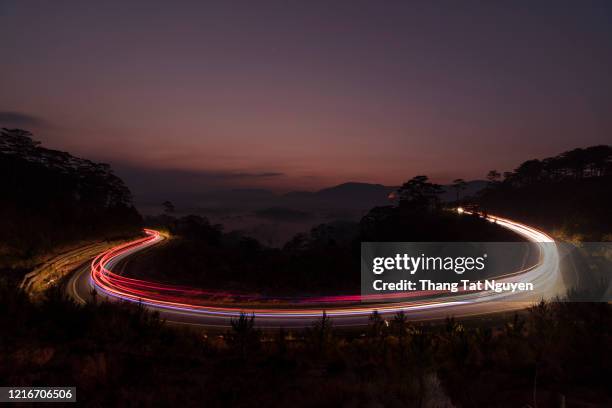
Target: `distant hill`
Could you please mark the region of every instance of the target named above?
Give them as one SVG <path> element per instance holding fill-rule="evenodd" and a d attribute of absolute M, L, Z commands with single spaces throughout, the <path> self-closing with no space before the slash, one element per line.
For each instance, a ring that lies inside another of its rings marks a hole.
<path fill-rule="evenodd" d="M 220 215 L 229 215 L 238 213 L 255 212 L 260 216 L 259 211 L 271 208 L 278 209 L 315 212 L 329 214 L 341 210 L 350 212 L 353 216 L 374 207 L 392 204 L 394 199 L 389 197 L 398 187 L 372 183 L 349 182 L 315 191 L 294 191 L 279 195 L 265 189 L 239 189 L 208 192 L 188 200 L 191 204 L 184 207 L 179 203 L 178 208 L 182 207 L 184 212 L 194 212 L 211 216 Z M 461 193 L 461 197 L 473 196 L 486 187 L 487 182 L 483 180 L 467 181 L 467 188 Z M 449 185 L 444 185 L 441 200 L 447 202 L 456 200 L 456 191 Z"/>
<path fill-rule="evenodd" d="M 376 184 L 353 182 L 347 182 L 333 187 L 325 188 L 315 192 L 291 192 L 284 195 L 286 199 L 314 204 L 325 205 L 332 207 L 344 207 L 355 208 L 370 207 L 390 204 L 392 200 L 389 196 L 398 189 L 398 186 L 387 186 L 380 184 Z M 469 197 L 475 195 L 486 187 L 488 182 L 484 180 L 467 181 L 467 186 L 465 190 L 461 192 L 461 197 Z M 440 196 L 442 201 L 448 202 L 456 200 L 456 190 L 450 185 L 442 185 L 443 192 Z"/>
<path fill-rule="evenodd" d="M 331 208 L 369 208 L 373 206 L 386 205 L 390 203 L 389 194 L 397 189 L 397 187 L 374 184 L 354 182 L 348 182 L 333 187 L 325 188 L 315 192 L 291 192 L 281 196 L 290 205 L 298 205 Z"/>
<path fill-rule="evenodd" d="M 372 183 L 348 182 L 315 191 L 294 191 L 283 194 L 279 194 L 263 189 L 238 189 L 204 192 L 196 196 L 184 197 L 179 201 L 175 202 L 178 214 L 197 214 L 205 216 L 215 223 L 222 224 L 226 231 L 238 230 L 245 234 L 271 246 L 280 246 L 297 234 L 310 230 L 313 226 L 338 220 L 357 222 L 374 207 L 387 206 L 395 203 L 395 199 L 389 197 L 399 187 Z M 487 185 L 486 181 L 476 180 L 467 182 L 467 188 L 461 194 L 462 198 L 474 195 Z M 450 186 L 443 186 L 442 200 L 447 202 L 456 200 L 456 191 Z M 148 213 L 157 215 L 162 211 L 159 204 Z"/>

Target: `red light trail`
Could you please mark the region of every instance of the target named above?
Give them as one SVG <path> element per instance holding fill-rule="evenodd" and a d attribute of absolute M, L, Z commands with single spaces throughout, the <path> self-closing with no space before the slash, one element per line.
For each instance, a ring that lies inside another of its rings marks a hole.
<path fill-rule="evenodd" d="M 332 318 L 366 316 L 376 309 L 381 315 L 403 311 L 421 316 L 461 313 L 462 308 L 471 315 L 520 308 L 524 302 L 528 302 L 557 293 L 559 289 L 559 255 L 553 239 L 546 234 L 532 227 L 500 217 L 488 216 L 487 219 L 515 232 L 537 246 L 540 252 L 539 262 L 524 270 L 511 272 L 495 279 L 500 282 L 532 282 L 539 290 L 528 299 L 524 294 L 497 293 L 490 291 L 464 291 L 443 296 L 440 291 L 420 291 L 408 293 L 397 293 L 364 297 L 352 294 L 331 296 L 287 298 L 271 298 L 259 295 L 236 294 L 220 291 L 210 291 L 183 286 L 171 285 L 126 277 L 113 272 L 113 268 L 123 259 L 137 252 L 161 242 L 164 238 L 158 231 L 145 229 L 146 236 L 108 250 L 97 256 L 91 264 L 91 282 L 95 288 L 110 297 L 141 303 L 162 311 L 195 317 L 221 317 L 225 318 L 238 316 L 242 312 L 252 313 L 259 318 L 278 320 L 279 324 L 295 319 L 313 319 L 319 317 L 324 310 Z M 245 301 L 248 307 L 218 302 L 218 298 Z M 72 295 L 84 302 L 77 292 L 76 279 L 72 280 Z"/>

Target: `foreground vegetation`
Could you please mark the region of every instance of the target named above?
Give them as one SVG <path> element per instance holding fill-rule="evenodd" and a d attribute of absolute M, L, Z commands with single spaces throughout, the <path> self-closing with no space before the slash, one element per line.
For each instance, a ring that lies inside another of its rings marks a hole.
<path fill-rule="evenodd" d="M 338 333 L 331 321 L 324 316 L 310 328 L 302 331 L 262 333 L 255 328 L 251 317 L 244 315 L 235 320 L 232 328 L 222 334 L 168 327 L 155 315 L 138 306 L 95 301 L 83 306 L 76 305 L 53 290 L 43 303 L 33 303 L 8 282 L 0 286 L 0 327 L 8 328 L 0 338 L 0 376 L 5 384 L 29 386 L 76 385 L 78 401 L 93 406 L 252 406 L 254 400 L 263 406 L 419 406 L 423 407 L 478 406 L 559 406 L 564 399 L 568 406 L 591 403 L 600 406 L 610 406 L 609 381 L 612 364 L 612 309 L 607 303 L 540 303 L 521 315 L 463 322 L 452 319 L 436 324 L 412 323 L 408 316 L 399 314 L 385 322 L 378 314 L 372 314 L 368 327 L 353 333 Z"/>

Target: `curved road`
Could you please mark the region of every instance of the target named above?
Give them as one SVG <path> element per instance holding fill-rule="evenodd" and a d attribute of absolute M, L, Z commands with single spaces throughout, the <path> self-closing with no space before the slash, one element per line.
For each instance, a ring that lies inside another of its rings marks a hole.
<path fill-rule="evenodd" d="M 376 309 L 385 318 L 403 310 L 411 320 L 438 320 L 450 315 L 461 317 L 487 314 L 522 309 L 540 299 L 553 296 L 562 290 L 559 269 L 559 254 L 553 239 L 543 232 L 529 226 L 500 217 L 488 216 L 489 220 L 520 235 L 539 248 L 539 261 L 532 267 L 496 278 L 496 282 L 532 282 L 537 292 L 496 293 L 491 291 L 465 292 L 436 298 L 400 299 L 378 303 L 354 302 L 360 296 L 329 297 L 319 298 L 311 302 L 298 301 L 292 304 L 286 303 L 256 306 L 245 308 L 212 301 L 209 297 L 220 293 L 203 291 L 192 288 L 166 285 L 124 277 L 112 270 L 131 255 L 160 242 L 165 238 L 155 230 L 146 230 L 146 237 L 113 248 L 97 256 L 91 264 L 78 269 L 67 283 L 66 292 L 79 303 L 85 303 L 91 296 L 93 286 L 98 293 L 110 298 L 142 303 L 151 309 L 159 311 L 162 318 L 171 323 L 214 328 L 225 328 L 230 326 L 230 321 L 244 311 L 255 314 L 257 326 L 261 328 L 300 328 L 310 326 L 325 310 L 336 327 L 353 327 L 366 325 L 370 314 Z"/>

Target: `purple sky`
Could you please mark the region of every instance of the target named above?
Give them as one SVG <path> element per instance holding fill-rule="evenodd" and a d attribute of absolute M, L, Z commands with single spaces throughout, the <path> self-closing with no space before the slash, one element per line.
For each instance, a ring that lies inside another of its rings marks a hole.
<path fill-rule="evenodd" d="M 416 174 L 425 174 L 442 183 L 457 177 L 482 178 L 489 169 L 510 170 L 526 159 L 556 154 L 569 148 L 612 142 L 612 2 L 540 1 L 487 2 L 331 1 L 108 2 L 26 1 L 0 2 L 0 125 L 30 129 L 46 146 L 111 163 L 128 182 L 154 187 L 160 173 L 168 184 L 178 179 L 185 190 L 246 186 L 279 190 L 314 189 L 349 180 L 397 184 Z"/>

